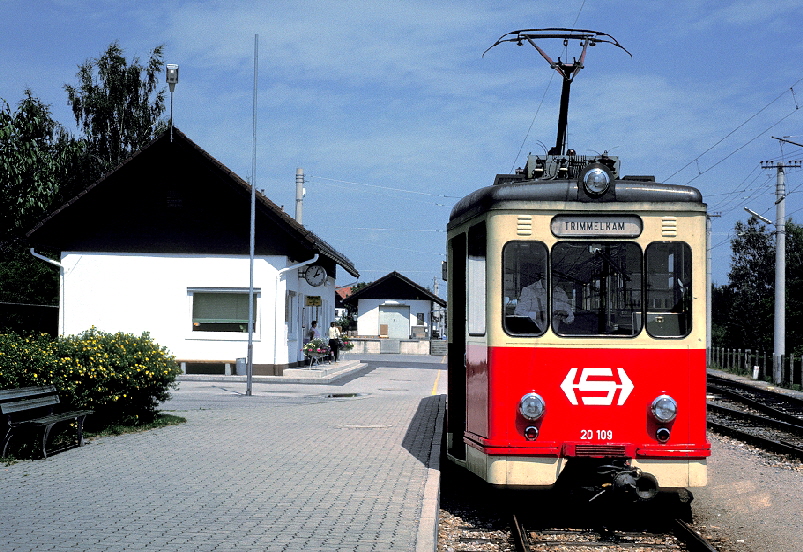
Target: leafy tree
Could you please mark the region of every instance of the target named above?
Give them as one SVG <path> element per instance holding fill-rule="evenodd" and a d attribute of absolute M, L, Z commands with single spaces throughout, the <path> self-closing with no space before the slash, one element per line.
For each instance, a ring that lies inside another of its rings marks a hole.
<path fill-rule="evenodd" d="M 80 81 L 77 86 L 66 84 L 65 88 L 76 122 L 82 130 L 87 143 L 88 153 L 93 161 L 96 174 L 91 175 L 90 181 L 113 169 L 167 128 L 165 121 L 160 119 L 165 109 L 165 89 L 157 90 L 159 77 L 163 67 L 163 46 L 157 46 L 151 53 L 146 65 L 141 65 L 138 57 L 129 62 L 125 58 L 119 43 L 114 41 L 100 58 L 87 60 L 76 75 Z"/>
<path fill-rule="evenodd" d="M 154 48 L 145 67 L 136 58 L 129 64 L 116 41 L 98 59 L 90 59 L 78 68 L 79 85 L 65 87 L 76 121 L 83 133 L 83 139 L 75 139 L 58 123 L 52 119 L 49 107 L 33 96 L 28 89 L 15 112 L 2 99 L 0 105 L 0 327 L 13 328 L 26 326 L 11 303 L 52 304 L 56 302 L 58 290 L 58 270 L 30 256 L 24 234 L 49 212 L 128 158 L 166 128 L 166 123 L 159 118 L 164 112 L 164 89 L 157 91 L 158 77 L 163 67 L 162 46 Z"/>
<path fill-rule="evenodd" d="M 735 229 L 737 237 L 731 241 L 732 250 L 731 269 L 727 289 L 714 290 L 713 322 L 721 332 L 722 346 L 769 351 L 773 350 L 775 243 L 774 231 L 752 217 L 747 223 L 737 222 Z M 803 276 L 803 228 L 789 220 L 786 224 L 786 333 L 787 351 L 799 354 L 803 351 Z"/>
<path fill-rule="evenodd" d="M 787 221 L 786 226 L 786 302 L 786 354 L 793 353 L 798 356 L 803 354 L 803 226 Z"/>
<path fill-rule="evenodd" d="M 82 149 L 80 144 L 71 138 L 65 129 L 52 118 L 49 107 L 33 96 L 30 90 L 25 90 L 25 99 L 21 100 L 15 113 L 4 100 L 0 106 L 0 247 L 5 249 L 17 240 L 50 209 L 63 181 L 69 180 L 71 171 L 77 165 Z"/>
<path fill-rule="evenodd" d="M 20 307 L 20 304 L 57 305 L 58 289 L 58 271 L 29 254 L 24 234 L 54 206 L 63 183 L 70 181 L 70 175 L 79 163 L 83 150 L 81 144 L 72 139 L 64 128 L 52 119 L 49 107 L 33 96 L 29 89 L 14 112 L 5 101 L 0 106 L 0 330 L 13 329 L 20 331 L 55 331 L 56 316 L 54 312 L 45 308 Z"/>

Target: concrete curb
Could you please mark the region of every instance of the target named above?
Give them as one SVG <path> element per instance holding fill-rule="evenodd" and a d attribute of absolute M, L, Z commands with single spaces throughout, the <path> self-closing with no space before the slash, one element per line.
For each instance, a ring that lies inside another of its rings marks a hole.
<path fill-rule="evenodd" d="M 430 453 L 427 479 L 425 484 L 421 516 L 416 542 L 416 552 L 433 552 L 437 551 L 439 517 L 440 461 L 441 445 L 445 412 L 445 396 L 441 394 Z"/>
<path fill-rule="evenodd" d="M 366 364 L 356 361 L 345 362 L 341 365 L 333 368 L 317 369 L 290 369 L 291 376 L 264 376 L 258 375 L 252 376 L 252 383 L 285 384 L 327 384 L 332 383 L 364 367 Z M 247 376 L 235 375 L 231 376 L 208 374 L 182 374 L 176 377 L 176 381 L 180 381 L 243 383 L 247 383 Z"/>

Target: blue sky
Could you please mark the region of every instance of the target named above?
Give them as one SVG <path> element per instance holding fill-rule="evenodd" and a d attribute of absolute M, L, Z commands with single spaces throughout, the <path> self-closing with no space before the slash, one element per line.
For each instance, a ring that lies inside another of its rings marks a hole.
<path fill-rule="evenodd" d="M 774 140 L 772 136 L 803 142 L 803 44 L 799 39 L 803 0 L 676 1 L 671 3 L 623 0 L 405 1 L 172 1 L 64 0 L 31 2 L 0 0 L 0 97 L 15 107 L 26 87 L 51 107 L 55 119 L 75 131 L 63 86 L 76 83 L 77 66 L 118 40 L 128 58 L 146 59 L 155 45 L 165 44 L 165 62 L 180 65 L 180 80 L 174 95 L 174 123 L 205 150 L 247 180 L 251 175 L 254 34 L 259 34 L 259 58 L 256 185 L 292 216 L 294 212 L 296 167 L 304 168 L 307 179 L 303 223 L 353 261 L 367 282 L 395 270 L 430 288 L 445 257 L 445 226 L 456 199 L 492 182 L 495 175 L 523 165 L 528 154 L 554 142 L 561 81 L 533 48 L 503 44 L 481 55 L 502 34 L 521 28 L 576 27 L 609 33 L 634 55 L 604 44 L 589 50 L 585 67 L 573 83 L 567 145 L 582 154 L 606 150 L 620 157 L 623 174 L 654 174 L 658 180 L 699 187 L 711 211 L 722 216 L 713 220 L 713 279 L 727 284 L 731 237 L 736 220 L 747 220 L 744 205 L 773 220 L 775 171 L 761 169 L 760 160 L 803 159 L 801 148 Z M 798 223 L 803 217 L 803 170 L 788 171 L 786 213 Z M 565 56 L 562 44 L 553 40 L 543 44 L 552 57 Z M 354 280 L 339 270 L 338 285 Z"/>

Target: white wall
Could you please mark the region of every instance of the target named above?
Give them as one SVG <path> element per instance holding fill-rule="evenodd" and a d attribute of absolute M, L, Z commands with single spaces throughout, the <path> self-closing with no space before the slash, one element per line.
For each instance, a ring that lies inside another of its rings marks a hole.
<path fill-rule="evenodd" d="M 379 316 L 380 306 L 386 304 L 389 306 L 409 306 L 410 310 L 410 317 L 408 321 L 411 326 L 417 325 L 416 313 L 424 313 L 424 319 L 426 327 L 431 329 L 431 316 L 432 302 L 428 300 L 390 299 L 362 299 L 358 300 L 357 334 L 363 336 L 379 336 Z"/>
<path fill-rule="evenodd" d="M 227 288 L 247 291 L 249 284 L 249 257 L 228 256 L 111 254 L 66 252 L 61 255 L 62 281 L 60 334 L 79 333 L 93 326 L 104 332 L 122 331 L 137 334 L 147 331 L 158 344 L 164 345 L 180 360 L 231 361 L 247 355 L 247 333 L 216 332 L 192 332 L 190 290 L 201 288 Z M 284 273 L 277 285 L 278 270 L 290 264 L 285 256 L 256 257 L 254 267 L 254 286 L 259 292 L 256 307 L 256 322 L 254 338 L 254 364 L 282 364 L 299 360 L 302 335 L 300 316 L 305 295 L 322 295 L 332 310 L 334 299 L 334 279 L 330 277 L 324 286 L 312 288 L 293 270 Z M 292 335 L 288 335 L 285 319 L 286 290 L 296 291 L 298 296 Z M 273 349 L 278 338 L 278 351 Z"/>

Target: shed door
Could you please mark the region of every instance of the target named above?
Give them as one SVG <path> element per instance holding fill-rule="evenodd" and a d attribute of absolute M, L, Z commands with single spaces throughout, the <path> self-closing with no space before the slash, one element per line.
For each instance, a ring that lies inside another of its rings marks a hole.
<path fill-rule="evenodd" d="M 387 325 L 389 339 L 408 339 L 410 334 L 410 325 L 409 321 L 410 311 L 410 306 L 380 306 L 379 319 L 380 326 Z"/>

